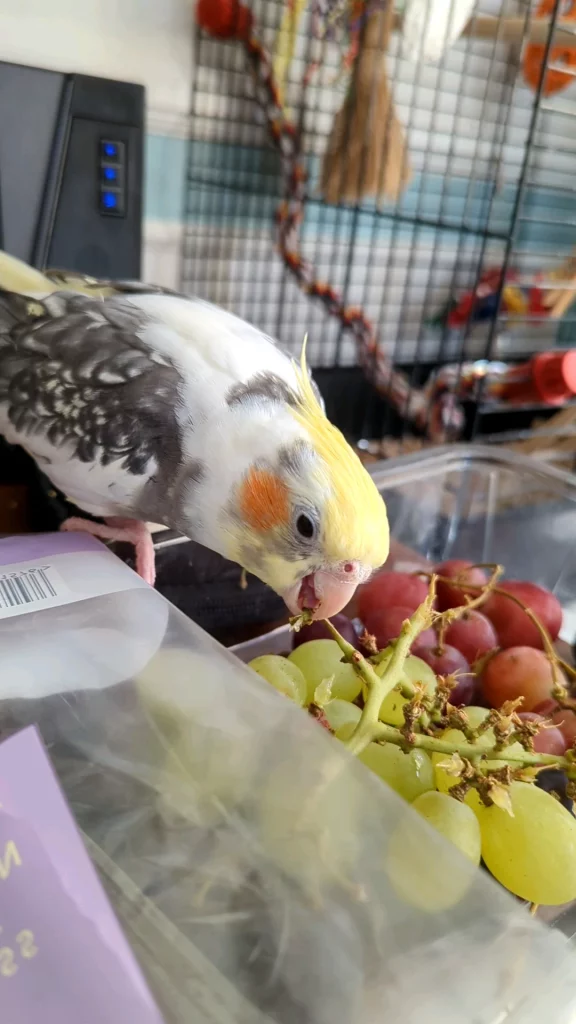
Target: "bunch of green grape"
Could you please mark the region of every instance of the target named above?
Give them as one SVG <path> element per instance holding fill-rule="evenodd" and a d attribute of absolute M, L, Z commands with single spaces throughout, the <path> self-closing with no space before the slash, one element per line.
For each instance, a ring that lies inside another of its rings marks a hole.
<path fill-rule="evenodd" d="M 393 743 L 372 743 L 358 756 L 366 766 L 420 813 L 429 824 L 456 846 L 475 869 L 482 861 L 495 878 L 515 895 L 534 904 L 558 905 L 576 899 L 576 819 L 572 812 L 572 802 L 532 783 L 516 781 L 509 788 L 510 807 L 485 806 L 475 790 L 470 790 L 462 803 L 449 794 L 459 780 L 446 772 L 447 755 L 429 753 L 419 748 L 406 752 Z M 339 645 L 331 639 L 314 639 L 297 645 L 287 658 L 269 654 L 255 659 L 250 665 L 263 678 L 303 708 L 321 703 L 324 717 L 337 740 L 347 740 L 361 717 L 361 680 L 349 663 L 345 663 Z M 389 875 L 397 890 L 420 905 L 433 909 L 459 900 L 470 879 L 459 878 L 451 867 L 450 878 L 443 867 L 422 862 L 422 849 L 411 849 L 404 832 L 408 825 L 401 824 L 391 840 L 387 863 Z M 422 685 L 432 695 L 438 682 L 433 669 L 417 656 L 409 655 L 405 661 L 403 682 Z M 384 723 L 398 727 L 404 724 L 403 707 L 406 700 L 396 687 L 383 701 L 379 716 Z M 476 730 L 489 712 L 483 707 L 466 707 L 469 725 Z M 479 753 L 495 744 L 495 735 L 489 728 L 477 739 Z M 466 742 L 463 733 L 451 729 L 439 734 L 447 741 Z M 386 671 L 386 657 L 379 661 L 378 672 Z M 488 762 L 489 768 L 498 768 L 504 762 Z"/>

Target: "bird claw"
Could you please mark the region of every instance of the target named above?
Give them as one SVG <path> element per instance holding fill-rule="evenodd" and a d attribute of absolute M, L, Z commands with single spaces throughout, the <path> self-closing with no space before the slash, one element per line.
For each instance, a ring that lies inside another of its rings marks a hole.
<path fill-rule="evenodd" d="M 153 588 L 155 581 L 155 552 L 150 532 L 144 523 L 127 518 L 113 517 L 107 519 L 105 524 L 83 519 L 79 517 L 71 517 L 62 524 L 60 530 L 67 532 L 83 532 L 102 540 L 129 543 L 135 548 L 136 572 Z"/>

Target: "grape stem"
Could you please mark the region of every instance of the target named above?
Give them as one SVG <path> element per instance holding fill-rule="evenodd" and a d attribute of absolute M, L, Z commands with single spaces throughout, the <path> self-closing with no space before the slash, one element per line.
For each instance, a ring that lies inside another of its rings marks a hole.
<path fill-rule="evenodd" d="M 576 679 L 576 669 L 568 663 L 563 659 L 558 656 L 558 663 L 560 667 L 567 675 L 573 679 Z M 570 706 L 572 707 L 572 703 Z"/>
<path fill-rule="evenodd" d="M 489 593 L 494 591 L 497 580 L 504 571 L 502 565 L 492 564 L 484 564 L 473 568 L 490 568 L 491 572 L 490 579 L 483 585 L 481 593 L 475 598 L 467 601 L 465 605 L 450 609 L 442 613 L 433 613 L 433 621 L 441 623 L 438 632 L 438 646 L 442 647 L 445 628 L 468 612 L 475 609 L 481 605 Z M 409 699 L 414 698 L 416 691 L 414 685 L 408 680 L 401 680 L 400 691 L 403 696 Z M 430 581 L 432 574 L 419 573 L 414 575 L 426 575 Z M 436 579 L 448 582 L 448 578 L 438 576 Z"/>
<path fill-rule="evenodd" d="M 439 654 L 443 653 L 445 642 L 445 634 L 450 625 L 466 613 L 479 607 L 483 604 L 494 589 L 498 578 L 502 575 L 504 570 L 501 565 L 494 563 L 483 563 L 471 566 L 470 568 L 490 569 L 490 577 L 487 583 L 483 584 L 477 597 L 473 599 L 466 598 L 466 603 L 462 606 L 458 606 L 447 610 L 438 616 L 435 625 L 437 633 L 437 649 Z M 451 582 L 464 589 L 461 585 L 458 577 L 453 577 Z M 420 576 L 424 575 L 429 579 L 431 575 L 418 570 L 414 575 Z M 447 577 L 437 576 L 441 582 L 450 582 Z"/>
<path fill-rule="evenodd" d="M 375 737 L 378 725 L 380 708 L 385 697 L 400 682 L 404 669 L 404 664 L 414 640 L 433 620 L 434 615 L 433 606 L 435 598 L 436 577 L 432 574 L 427 598 L 411 617 L 404 622 L 398 638 L 391 643 L 392 654 L 385 670 L 380 677 L 372 666 L 353 646 L 343 639 L 329 620 L 323 620 L 346 657 L 367 687 L 368 693 L 361 716 L 354 731 L 344 744 L 353 755 L 358 756 Z"/>
<path fill-rule="evenodd" d="M 537 629 L 542 640 L 545 653 L 551 665 L 553 676 L 554 695 L 557 699 L 569 701 L 569 696 L 560 674 L 560 667 L 562 663 L 554 648 L 552 639 L 548 631 L 531 608 L 513 594 L 495 585 L 497 577 L 503 572 L 502 566 L 495 566 L 492 578 L 488 584 L 480 585 L 468 584 L 454 578 L 435 576 L 437 580 L 452 584 L 456 583 L 461 590 L 471 593 L 478 593 L 478 597 L 464 605 L 462 610 L 467 611 L 482 604 L 490 592 L 507 598 L 521 608 Z M 433 574 L 418 571 L 417 576 L 423 576 L 430 580 Z M 574 670 L 570 669 L 570 674 L 575 674 Z M 473 568 L 487 567 L 478 565 Z"/>
<path fill-rule="evenodd" d="M 462 757 L 470 760 L 477 759 L 481 755 L 482 760 L 494 760 L 519 763 L 525 765 L 541 766 L 546 765 L 558 767 L 573 772 L 575 767 L 574 763 L 563 756 L 539 753 L 532 753 L 524 750 L 520 751 L 504 748 L 480 748 L 474 743 L 447 741 L 414 732 L 408 744 L 405 734 L 391 726 L 378 722 L 374 729 L 373 739 L 382 742 L 390 742 L 403 747 L 420 748 L 434 752 L 450 755 L 456 753 Z"/>
<path fill-rule="evenodd" d="M 473 762 L 493 760 L 527 766 L 551 766 L 562 768 L 570 778 L 576 778 L 576 764 L 573 757 L 539 753 L 526 750 L 512 750 L 512 744 L 508 747 L 479 748 L 477 744 L 466 739 L 462 742 L 452 742 L 411 730 L 409 738 L 404 731 L 379 721 L 379 715 L 383 700 L 394 688 L 398 688 L 406 698 L 416 697 L 416 687 L 408 680 L 402 678 L 406 659 L 417 636 L 432 624 L 451 622 L 482 604 L 490 593 L 502 594 L 522 608 L 537 628 L 541 636 L 546 654 L 552 665 L 556 697 L 561 691 L 568 696 L 558 676 L 561 661 L 554 649 L 550 635 L 534 613 L 520 599 L 495 585 L 504 568 L 499 565 L 482 565 L 491 569 L 490 579 L 483 586 L 457 582 L 462 590 L 477 595 L 466 600 L 465 605 L 438 614 L 434 609 L 437 580 L 453 584 L 456 580 L 423 572 L 417 573 L 429 580 L 429 591 L 426 599 L 408 620 L 404 622 L 398 638 L 391 643 L 387 650 L 388 663 L 381 677 L 375 670 L 374 665 L 343 637 L 327 618 L 324 623 L 343 653 L 345 661 L 350 662 L 368 691 L 361 716 L 353 732 L 344 744 L 352 755 L 358 756 L 371 742 L 390 742 L 404 748 L 419 748 L 432 752 L 450 755 L 456 754 Z"/>

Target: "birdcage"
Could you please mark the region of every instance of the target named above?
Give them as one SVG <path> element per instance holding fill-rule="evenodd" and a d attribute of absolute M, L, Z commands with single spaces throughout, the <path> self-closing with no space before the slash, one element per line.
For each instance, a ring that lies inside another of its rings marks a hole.
<path fill-rule="evenodd" d="M 376 441 L 379 453 L 459 438 L 514 441 L 542 452 L 559 433 L 563 460 L 576 451 L 576 375 L 570 345 L 576 345 L 574 286 L 576 275 L 576 0 L 404 0 L 253 0 L 249 8 L 235 0 L 199 0 L 182 267 L 183 287 L 252 321 L 296 357 L 307 333 L 307 354 L 331 416 L 351 438 Z M 560 420 L 547 421 L 562 406 Z"/>

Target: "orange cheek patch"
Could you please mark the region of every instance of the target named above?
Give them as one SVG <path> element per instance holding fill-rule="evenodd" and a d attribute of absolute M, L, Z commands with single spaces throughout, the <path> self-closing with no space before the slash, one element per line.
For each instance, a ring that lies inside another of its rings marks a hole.
<path fill-rule="evenodd" d="M 241 485 L 239 493 L 239 503 L 242 516 L 246 523 L 254 529 L 262 531 L 266 531 L 288 522 L 290 511 L 289 493 L 287 485 L 279 477 L 269 470 L 255 468 L 250 470 Z"/>

